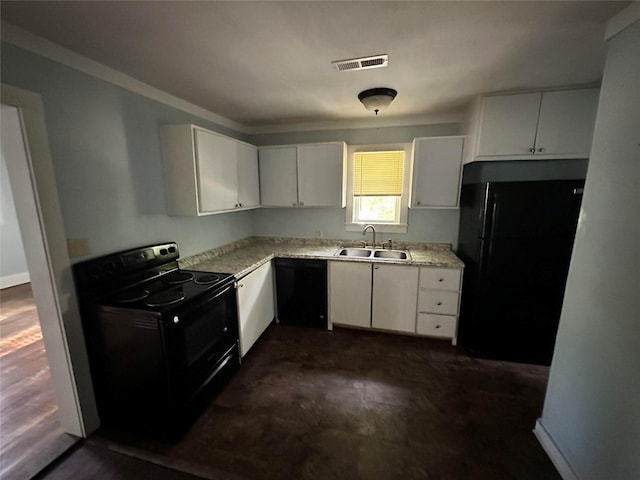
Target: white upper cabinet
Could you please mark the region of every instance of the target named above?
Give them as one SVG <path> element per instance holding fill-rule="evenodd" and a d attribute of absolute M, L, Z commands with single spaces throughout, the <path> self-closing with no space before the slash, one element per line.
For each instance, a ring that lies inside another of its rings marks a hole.
<path fill-rule="evenodd" d="M 258 159 L 257 147 L 243 142 L 236 142 L 238 169 L 238 203 L 240 208 L 258 207 L 260 205 L 259 184 Z"/>
<path fill-rule="evenodd" d="M 415 138 L 413 144 L 413 177 L 411 199 L 411 206 L 415 208 L 457 208 L 459 203 L 459 197 L 462 167 L 462 160 L 464 137 L 460 136 L 445 137 Z"/>
<path fill-rule="evenodd" d="M 169 215 L 188 215 L 197 216 L 258 207 L 259 193 L 257 147 L 192 125 L 163 126 L 161 130 L 167 208 Z"/>
<path fill-rule="evenodd" d="M 327 144 L 298 145 L 298 188 L 299 200 L 302 206 L 342 206 L 342 188 L 343 164 L 345 153 L 345 143 L 331 143 Z"/>
<path fill-rule="evenodd" d="M 590 152 L 599 95 L 599 89 L 584 89 L 549 92 L 545 92 L 542 97 L 539 121 L 536 138 L 536 153 L 581 154 L 587 156 Z"/>
<path fill-rule="evenodd" d="M 259 148 L 261 206 L 300 207 L 312 207 L 343 206 L 343 174 L 346 151 L 346 144 L 342 142 L 288 146 L 264 147 Z"/>
<path fill-rule="evenodd" d="M 298 202 L 297 169 L 297 151 L 295 147 L 288 147 L 259 148 L 260 180 L 261 206 L 296 206 Z"/>
<path fill-rule="evenodd" d="M 467 132 L 475 142 L 468 146 L 472 149 L 471 155 L 467 155 L 467 161 L 478 160 L 557 158 L 589 158 L 599 92 L 596 88 L 503 95 L 487 96 L 474 103 L 467 126 Z"/>
<path fill-rule="evenodd" d="M 486 97 L 483 102 L 478 149 L 478 156 L 497 155 L 525 155 L 531 153 L 535 143 L 535 138 L 541 99 L 541 93 L 523 94 Z"/>
<path fill-rule="evenodd" d="M 235 208 L 238 203 L 238 177 L 237 164 L 235 160 L 236 148 L 235 142 L 231 139 L 202 130 L 195 130 L 195 144 L 197 164 L 197 173 L 199 204 L 200 212 L 213 212 L 219 210 L 226 210 Z"/>

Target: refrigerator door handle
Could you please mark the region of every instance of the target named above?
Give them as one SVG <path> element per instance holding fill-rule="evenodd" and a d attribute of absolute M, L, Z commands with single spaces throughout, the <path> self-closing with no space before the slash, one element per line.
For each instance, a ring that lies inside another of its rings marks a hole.
<path fill-rule="evenodd" d="M 495 231 L 499 216 L 499 208 L 498 195 L 494 194 L 492 202 L 491 223 L 489 227 L 489 231 L 487 237 L 492 238 L 494 237 Z"/>

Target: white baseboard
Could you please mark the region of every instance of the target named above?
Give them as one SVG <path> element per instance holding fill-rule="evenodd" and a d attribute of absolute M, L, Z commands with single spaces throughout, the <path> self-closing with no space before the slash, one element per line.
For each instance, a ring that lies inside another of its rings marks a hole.
<path fill-rule="evenodd" d="M 0 277 L 0 289 L 2 289 L 22 284 L 30 282 L 30 276 L 28 272 L 21 273 Z"/>
<path fill-rule="evenodd" d="M 547 431 L 542 424 L 541 419 L 537 419 L 533 432 L 559 473 L 563 480 L 581 480 L 577 473 L 573 469 L 561 452 Z"/>

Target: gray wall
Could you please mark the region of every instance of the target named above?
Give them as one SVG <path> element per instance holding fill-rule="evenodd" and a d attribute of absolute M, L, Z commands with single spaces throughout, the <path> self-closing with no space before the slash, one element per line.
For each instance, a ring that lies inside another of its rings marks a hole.
<path fill-rule="evenodd" d="M 345 232 L 346 213 L 345 209 L 333 208 L 313 208 L 303 209 L 274 208 L 254 211 L 254 231 L 257 235 L 281 237 L 295 237 L 364 240 L 360 232 Z M 453 248 L 457 247 L 459 216 L 459 210 L 422 210 L 410 209 L 408 220 L 409 226 L 406 234 L 379 233 L 377 238 L 385 241 L 390 238 L 395 241 L 420 242 L 441 242 L 453 244 Z"/>
<path fill-rule="evenodd" d="M 28 273 L 28 269 L 23 245 L 20 230 L 18 223 L 13 196 L 7 170 L 6 161 L 4 155 L 4 149 L 1 150 L 0 181 L 0 193 L 1 197 L 0 202 L 0 277 L 7 277 L 12 275 Z"/>
<path fill-rule="evenodd" d="M 43 99 L 63 219 L 67 237 L 73 239 L 88 239 L 93 256 L 160 241 L 176 240 L 184 257 L 249 236 L 253 233 L 251 212 L 234 213 L 202 217 L 171 217 L 166 215 L 159 133 L 159 126 L 166 124 L 194 123 L 206 128 L 245 140 L 245 136 L 181 111 L 87 75 L 3 42 L 1 56 L 2 82 L 41 94 Z"/>
<path fill-rule="evenodd" d="M 566 290 L 554 357 L 542 416 L 540 423 L 581 480 L 628 480 L 640 478 L 640 212 L 640 20 L 610 40 L 583 203 Z"/>

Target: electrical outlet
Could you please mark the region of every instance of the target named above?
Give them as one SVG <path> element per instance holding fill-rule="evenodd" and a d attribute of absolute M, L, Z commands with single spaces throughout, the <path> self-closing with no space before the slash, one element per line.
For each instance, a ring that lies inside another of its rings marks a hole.
<path fill-rule="evenodd" d="M 78 239 L 67 239 L 68 251 L 70 258 L 76 258 L 89 256 L 91 252 L 90 249 L 89 240 L 86 238 L 82 238 Z"/>

